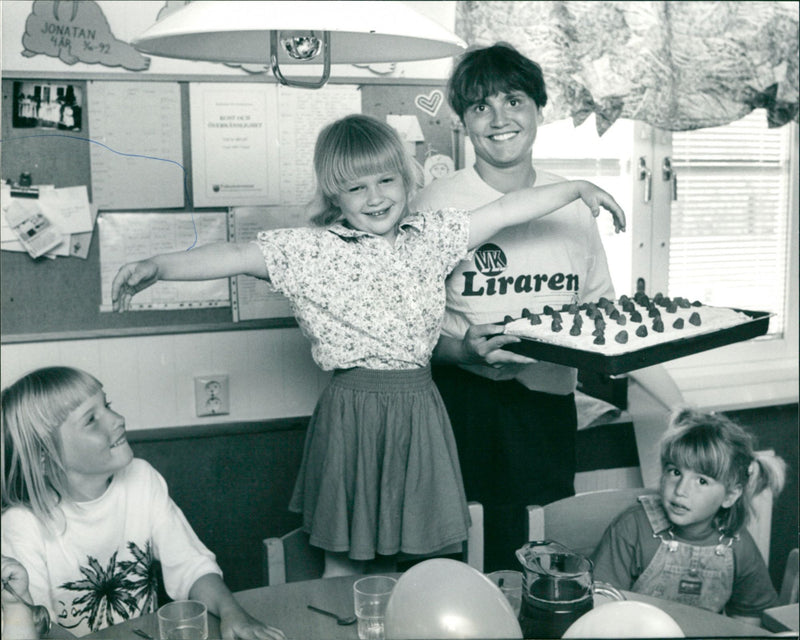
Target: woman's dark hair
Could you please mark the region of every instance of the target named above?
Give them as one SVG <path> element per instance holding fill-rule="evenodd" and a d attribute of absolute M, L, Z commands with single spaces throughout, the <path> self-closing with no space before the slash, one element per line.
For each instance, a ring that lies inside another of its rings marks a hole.
<path fill-rule="evenodd" d="M 547 97 L 544 78 L 540 65 L 526 57 L 509 44 L 501 42 L 488 47 L 469 50 L 462 56 L 452 74 L 448 84 L 448 100 L 451 107 L 462 121 L 464 113 L 469 106 L 501 92 L 521 91 L 528 95 L 541 110 L 547 104 Z"/>

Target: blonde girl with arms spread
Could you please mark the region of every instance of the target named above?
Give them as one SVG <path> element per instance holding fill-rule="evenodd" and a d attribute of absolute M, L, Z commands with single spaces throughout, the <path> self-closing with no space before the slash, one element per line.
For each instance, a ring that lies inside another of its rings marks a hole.
<path fill-rule="evenodd" d="M 624 214 L 610 195 L 588 182 L 576 181 L 513 193 L 474 212 L 409 211 L 408 204 L 420 181 L 420 171 L 393 128 L 370 116 L 351 115 L 326 126 L 317 139 L 314 158 L 318 204 L 312 227 L 261 232 L 254 243 L 214 243 L 190 251 L 160 255 L 121 267 L 111 287 L 115 308 L 128 309 L 132 295 L 159 280 L 202 280 L 245 274 L 267 280 L 289 299 L 300 327 L 311 343 L 312 355 L 320 368 L 334 372 L 316 407 L 308 428 L 301 467 L 289 509 L 301 513 L 312 544 L 326 550 L 326 576 L 362 571 L 366 561 L 399 553 L 426 554 L 466 539 L 469 517 L 455 445 L 448 416 L 431 376 L 429 363 L 444 315 L 444 279 L 469 250 L 503 227 L 535 219 L 581 197 L 596 216 L 602 206 L 613 213 L 618 230 L 624 227 Z"/>
<path fill-rule="evenodd" d="M 204 602 L 210 612 L 218 616 L 224 640 L 283 640 L 283 633 L 251 617 L 236 601 L 224 583 L 214 555 L 204 546 L 169 495 L 164 478 L 144 460 L 135 458 L 127 440 L 124 418 L 111 408 L 100 382 L 84 371 L 68 367 L 49 367 L 30 372 L 3 390 L 1 396 L 4 455 L 2 534 L 3 553 L 14 557 L 27 571 L 31 601 L 48 607 L 52 620 L 78 637 L 157 610 L 156 560 L 160 561 L 166 591 L 172 599 L 195 599 Z"/>

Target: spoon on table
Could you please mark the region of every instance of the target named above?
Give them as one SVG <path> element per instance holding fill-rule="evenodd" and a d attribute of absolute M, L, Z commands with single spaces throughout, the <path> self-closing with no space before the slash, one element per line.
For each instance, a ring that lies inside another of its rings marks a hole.
<path fill-rule="evenodd" d="M 327 611 L 314 606 L 309 604 L 308 608 L 319 613 L 335 618 L 337 620 L 337 624 L 342 625 L 350 625 L 356 622 L 357 618 L 356 616 L 344 617 L 338 615 L 332 612 Z"/>
<path fill-rule="evenodd" d="M 2 580 L 2 588 L 6 589 L 10 593 L 29 608 L 31 609 L 33 618 L 34 625 L 40 637 L 45 635 L 51 629 L 51 620 L 49 612 L 43 605 L 36 605 L 29 603 L 20 596 L 11 586 L 9 582 Z"/>

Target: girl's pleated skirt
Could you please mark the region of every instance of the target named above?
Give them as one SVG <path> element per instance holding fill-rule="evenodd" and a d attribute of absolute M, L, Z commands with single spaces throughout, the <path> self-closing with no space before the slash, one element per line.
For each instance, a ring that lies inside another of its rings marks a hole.
<path fill-rule="evenodd" d="M 470 522 L 455 442 L 447 412 L 431 376 L 430 367 L 405 370 L 352 369 L 336 371 L 318 402 L 308 427 L 301 466 L 289 509 L 303 515 L 303 528 L 309 533 L 311 544 L 333 552 L 346 552 L 352 560 L 371 560 L 376 554 L 393 555 L 397 553 L 428 554 L 465 539 Z"/>

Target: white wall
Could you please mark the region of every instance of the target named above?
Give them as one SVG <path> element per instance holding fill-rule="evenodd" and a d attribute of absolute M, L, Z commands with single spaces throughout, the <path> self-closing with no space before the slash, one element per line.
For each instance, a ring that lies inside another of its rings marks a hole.
<path fill-rule="evenodd" d="M 296 328 L 270 330 L 217 332 L 125 338 L 59 341 L 1 346 L 2 386 L 6 385 L 25 372 L 42 366 L 59 365 L 77 366 L 93 374 L 104 384 L 109 400 L 126 419 L 129 430 L 220 422 L 254 420 L 309 415 L 328 376 L 313 363 L 307 341 Z M 231 413 L 225 416 L 199 418 L 195 416 L 194 377 L 207 374 L 229 374 Z"/>
<path fill-rule="evenodd" d="M 4 386 L 31 369 L 48 365 L 70 365 L 85 369 L 104 382 L 110 402 L 126 417 L 128 429 L 140 429 L 309 415 L 329 375 L 319 370 L 311 359 L 309 345 L 298 329 L 275 329 L 271 330 L 217 332 L 143 337 L 78 340 L 2 345 L 0 349 L 0 383 Z M 21 57 L 21 39 L 32 2 L 4 2 L 0 3 L 2 14 L 2 56 L 3 74 L 12 78 L 14 73 L 70 73 L 80 77 L 105 73 L 120 75 L 123 71 L 81 63 L 68 65 L 52 57 L 40 55 L 29 58 Z M 115 36 L 127 41 L 151 25 L 164 2 L 123 1 L 98 1 Z M 207 418 L 195 417 L 193 377 L 208 374 L 229 374 L 231 412 L 227 416 Z M 154 59 L 146 75 L 193 73 L 230 74 L 243 75 L 242 71 L 212 64 Z M 450 66 L 446 64 L 410 63 L 398 66 L 397 75 L 414 78 L 446 78 Z M 452 29 L 454 24 L 455 2 L 410 2 L 413 6 Z M 347 76 L 369 75 L 368 71 L 347 67 Z"/>

